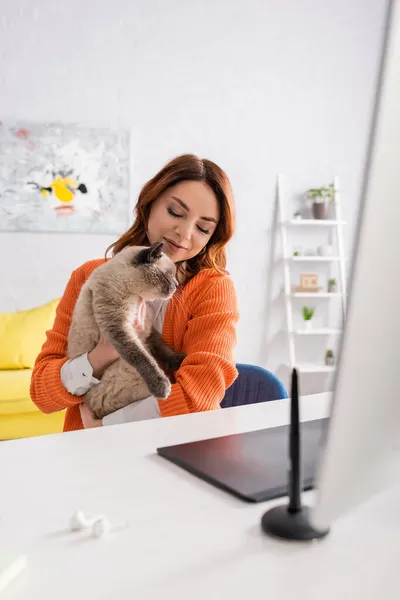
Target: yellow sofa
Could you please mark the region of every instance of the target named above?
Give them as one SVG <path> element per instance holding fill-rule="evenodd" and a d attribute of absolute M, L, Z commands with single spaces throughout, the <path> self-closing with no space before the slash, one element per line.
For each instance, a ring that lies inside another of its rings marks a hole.
<path fill-rule="evenodd" d="M 44 305 L 33 309 L 11 313 L 0 313 L 0 440 L 7 440 L 53 433 L 62 431 L 65 410 L 47 415 L 40 412 L 30 399 L 30 380 L 35 360 L 46 338 L 46 331 L 52 327 L 59 298 Z"/>

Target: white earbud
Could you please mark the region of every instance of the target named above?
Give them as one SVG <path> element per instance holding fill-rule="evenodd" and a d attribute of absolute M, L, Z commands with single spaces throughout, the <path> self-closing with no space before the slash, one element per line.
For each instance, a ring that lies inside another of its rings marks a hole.
<path fill-rule="evenodd" d="M 99 516 L 89 519 L 86 518 L 82 511 L 78 510 L 73 515 L 70 520 L 70 529 L 73 531 L 79 531 L 91 528 L 91 532 L 93 537 L 98 538 L 102 537 L 108 533 L 111 529 L 109 521 L 103 516 Z"/>
<path fill-rule="evenodd" d="M 78 510 L 72 516 L 70 520 L 70 529 L 73 531 L 78 531 L 89 528 L 92 524 L 92 520 L 88 520 L 85 516 L 82 511 Z"/>
<path fill-rule="evenodd" d="M 99 538 L 105 536 L 110 530 L 111 529 L 109 521 L 104 517 L 99 517 L 94 520 L 94 521 L 92 525 L 92 536 L 95 538 Z"/>

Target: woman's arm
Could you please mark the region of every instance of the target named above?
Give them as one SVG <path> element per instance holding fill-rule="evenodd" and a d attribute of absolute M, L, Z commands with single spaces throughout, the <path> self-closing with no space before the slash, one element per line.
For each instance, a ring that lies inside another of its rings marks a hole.
<path fill-rule="evenodd" d="M 82 404 L 84 428 L 88 428 L 156 418 L 160 416 L 170 416 L 217 409 L 225 394 L 226 389 L 233 383 L 237 376 L 233 353 L 236 343 L 236 324 L 239 318 L 236 293 L 232 281 L 228 276 L 207 284 L 192 308 L 192 314 L 184 340 L 183 350 L 187 355 L 176 375 L 176 383 L 172 384 L 172 392 L 166 400 L 160 400 L 150 397 L 140 402 L 135 402 L 109 415 L 102 420 L 96 420 Z"/>
<path fill-rule="evenodd" d="M 52 329 L 46 332 L 46 341 L 43 345 L 41 351 L 36 360 L 31 379 L 30 389 L 31 399 L 42 412 L 49 413 L 58 411 L 82 402 L 82 398 L 71 394 L 66 390 L 61 380 L 61 367 L 69 360 L 66 355 L 68 334 L 72 319 L 73 310 L 81 287 L 85 280 L 84 270 L 80 268 L 73 272 L 57 308 L 55 320 Z"/>
<path fill-rule="evenodd" d="M 93 261 L 93 263 L 87 263 L 74 271 L 71 276 L 56 311 L 56 317 L 52 329 L 46 332 L 47 338 L 35 363 L 32 375 L 30 389 L 31 399 L 42 412 L 47 413 L 55 412 L 81 403 L 83 399 L 79 390 L 81 385 L 83 394 L 93 382 L 86 383 L 84 378 L 79 382 L 75 372 L 76 364 L 72 365 L 66 355 L 68 340 L 68 335 L 71 324 L 73 311 L 82 286 L 88 277 L 87 271 L 92 271 L 99 261 Z M 86 364 L 83 369 L 87 379 L 89 375 L 99 379 L 107 367 L 118 358 L 118 354 L 108 341 L 102 338 L 96 347 L 86 355 L 74 359 L 75 363 L 84 360 Z"/>
<path fill-rule="evenodd" d="M 237 377 L 237 372 L 233 353 L 236 343 L 236 327 L 239 317 L 236 292 L 232 280 L 227 276 L 208 283 L 202 291 L 192 309 L 192 314 L 184 339 L 183 350 L 187 355 L 176 374 L 176 382 L 172 386 L 171 394 L 167 399 L 158 401 L 162 417 L 218 409 L 227 389 Z"/>
<path fill-rule="evenodd" d="M 87 262 L 73 272 L 57 308 L 55 321 L 52 329 L 46 332 L 47 338 L 35 363 L 31 379 L 30 393 L 32 400 L 41 411 L 45 413 L 55 412 L 81 403 L 83 399 L 83 394 L 101 378 L 106 368 L 120 356 L 109 341 L 102 336 L 94 349 L 88 353 L 71 360 L 66 356 L 68 341 L 68 335 L 72 320 L 72 314 L 82 286 L 93 270 L 103 262 L 101 259 Z M 143 331 L 145 314 L 143 310 L 141 315 L 135 317 L 133 325 L 139 332 Z M 80 366 L 82 371 L 76 369 Z"/>

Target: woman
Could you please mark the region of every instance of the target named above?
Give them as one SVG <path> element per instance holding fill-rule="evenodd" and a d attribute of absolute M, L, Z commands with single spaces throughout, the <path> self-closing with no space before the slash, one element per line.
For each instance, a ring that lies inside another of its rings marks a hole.
<path fill-rule="evenodd" d="M 132 227 L 106 251 L 112 249 L 114 255 L 128 245 L 147 245 L 163 240 L 164 251 L 177 265 L 180 286 L 170 302 L 151 307 L 154 326 L 161 331 L 167 344 L 176 350 L 184 352 L 187 356 L 176 373 L 170 396 L 163 401 L 152 397 L 136 402 L 97 423 L 84 404 L 84 394 L 99 381 L 106 368 L 119 357 L 109 341 L 102 338 L 91 352 L 71 360 L 66 357 L 67 341 L 74 307 L 83 284 L 96 267 L 104 263 L 105 258 L 87 262 L 73 272 L 58 306 L 55 321 L 36 361 L 31 380 L 31 398 L 42 412 L 49 413 L 67 408 L 64 431 L 99 425 L 217 409 L 227 389 L 237 377 L 233 353 L 236 342 L 235 328 L 238 318 L 237 299 L 232 281 L 225 270 L 226 262 L 225 246 L 234 234 L 234 212 L 231 188 L 226 174 L 213 162 L 190 155 L 183 155 L 171 161 L 142 188 L 136 207 L 136 219 Z M 140 320 L 134 325 L 140 330 Z"/>

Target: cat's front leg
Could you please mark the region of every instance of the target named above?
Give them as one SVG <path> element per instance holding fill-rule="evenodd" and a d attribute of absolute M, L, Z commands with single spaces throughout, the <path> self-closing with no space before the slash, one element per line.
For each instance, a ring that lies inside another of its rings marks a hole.
<path fill-rule="evenodd" d="M 165 367 L 173 371 L 177 371 L 185 358 L 186 358 L 186 354 L 181 352 L 177 352 L 170 348 L 164 341 L 160 333 L 153 327 L 150 333 L 146 340 L 146 343 L 152 355 L 159 361 L 165 365 Z"/>
<path fill-rule="evenodd" d="M 146 383 L 150 393 L 158 398 L 163 399 L 167 398 L 170 394 L 171 390 L 171 384 L 168 378 L 159 366 L 156 361 L 143 346 L 139 340 L 134 338 L 134 334 L 129 334 L 124 331 L 115 331 L 115 329 L 110 328 L 104 332 L 110 340 L 121 357 L 138 371 Z"/>
<path fill-rule="evenodd" d="M 131 323 L 130 317 L 131 305 L 115 300 L 111 289 L 106 286 L 99 286 L 93 297 L 93 309 L 95 318 L 101 334 L 108 338 L 122 359 L 135 368 L 143 378 L 148 387 L 150 393 L 158 398 L 164 399 L 168 397 L 171 391 L 171 383 L 156 361 L 142 344 L 137 335 Z"/>
<path fill-rule="evenodd" d="M 153 374 L 150 375 L 150 380 L 146 380 L 146 379 L 142 373 L 140 373 L 145 380 L 151 394 L 157 398 L 162 399 L 168 398 L 171 392 L 171 383 L 166 375 L 160 369 L 160 374 L 155 375 Z M 138 368 L 136 369 L 140 372 Z"/>

